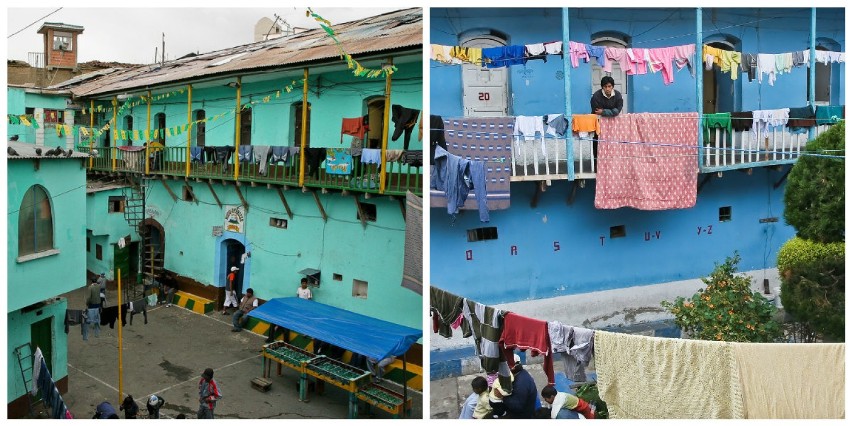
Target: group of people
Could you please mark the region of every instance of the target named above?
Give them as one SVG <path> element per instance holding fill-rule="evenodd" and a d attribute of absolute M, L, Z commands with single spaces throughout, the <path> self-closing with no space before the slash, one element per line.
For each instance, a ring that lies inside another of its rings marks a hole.
<path fill-rule="evenodd" d="M 547 385 L 541 391 L 539 400 L 534 379 L 524 368 L 519 355 L 515 354 L 511 377 L 512 384 L 511 391 L 504 390 L 496 378 L 490 385 L 488 378 L 481 376 L 475 377 L 471 383 L 472 393 L 463 404 L 459 419 L 574 419 L 579 418 L 578 414 L 582 414 L 585 419 L 594 419 L 594 408 L 584 400 L 566 392 L 558 392 L 553 385 Z"/>
<path fill-rule="evenodd" d="M 215 407 L 217 402 L 222 396 L 217 383 L 213 378 L 214 373 L 212 368 L 206 368 L 202 374 L 198 384 L 199 404 L 199 408 L 197 414 L 197 419 L 213 419 Z M 160 409 L 165 405 L 165 399 L 159 395 L 153 394 L 145 401 L 149 419 L 160 419 Z M 118 408 L 125 413 L 125 419 L 137 419 L 139 414 L 139 407 L 131 395 L 128 395 Z M 119 417 L 113 406 L 108 401 L 104 401 L 96 407 L 94 419 L 118 419 Z M 179 419 L 186 418 L 185 414 L 179 414 L 175 417 Z"/>

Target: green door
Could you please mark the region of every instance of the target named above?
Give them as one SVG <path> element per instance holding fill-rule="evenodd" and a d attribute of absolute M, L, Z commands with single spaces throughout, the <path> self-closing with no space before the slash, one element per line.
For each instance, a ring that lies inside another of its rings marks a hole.
<path fill-rule="evenodd" d="M 53 374 L 52 361 L 52 345 L 53 341 L 52 330 L 52 326 L 54 318 L 52 316 L 36 322 L 31 325 L 31 342 L 34 353 L 36 348 L 40 348 L 49 371 Z"/>
<path fill-rule="evenodd" d="M 116 275 L 115 280 L 119 279 L 117 275 L 119 270 L 121 271 L 121 281 L 123 285 L 129 284 L 128 280 L 132 273 L 131 269 L 130 254 L 131 250 L 129 245 L 125 245 L 125 247 L 121 248 L 116 244 L 114 247 L 114 263 L 113 267 Z"/>

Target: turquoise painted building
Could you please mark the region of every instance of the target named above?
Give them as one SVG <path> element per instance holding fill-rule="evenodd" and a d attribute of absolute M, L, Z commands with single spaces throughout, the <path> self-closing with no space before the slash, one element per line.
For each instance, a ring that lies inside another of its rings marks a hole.
<path fill-rule="evenodd" d="M 431 284 L 457 295 L 533 317 L 592 328 L 619 328 L 670 320 L 659 302 L 693 294 L 702 285 L 699 279 L 737 251 L 742 258 L 738 268 L 752 275 L 754 290 L 775 299 L 780 282 L 775 268 L 777 251 L 796 232 L 783 220 L 785 179 L 805 143 L 827 129 L 830 123 L 806 126 L 804 131 L 778 126 L 765 130 L 700 130 L 711 114 L 807 107 L 840 112 L 845 101 L 845 63 L 834 61 L 804 63 L 776 76 L 771 86 L 765 74 L 760 82 L 738 67 L 722 72 L 719 65 L 704 69 L 703 45 L 729 52 L 771 54 L 817 52 L 811 58 L 845 51 L 845 19 L 842 9 L 608 8 L 433 8 L 430 12 L 430 113 L 440 116 L 450 153 L 467 156 L 465 142 L 451 142 L 450 129 L 471 132 L 471 122 L 502 119 L 513 125 L 517 116 L 590 114 L 590 98 L 604 75 L 612 76 L 625 101 L 622 116 L 632 113 L 695 113 L 699 120 L 696 130 L 709 133 L 692 154 L 697 165 L 696 200 L 694 207 L 653 211 L 628 208 L 601 209 L 594 206 L 599 187 L 598 153 L 590 138 L 569 132 L 563 138 L 539 133 L 533 138 L 514 138 L 512 129 L 503 132 L 506 142 L 502 162 L 489 156 L 486 168 L 500 172 L 511 182 L 502 206 L 491 210 L 489 222 L 481 222 L 473 192 L 458 215 L 448 215 L 444 191 L 431 190 L 430 243 Z M 595 57 L 572 64 L 571 41 L 596 49 L 643 55 L 645 50 L 697 44 L 688 67 L 672 69 L 673 82 L 666 83 L 660 72 L 628 73 L 614 60 L 605 72 Z M 563 55 L 547 54 L 505 67 L 476 66 L 456 54 L 467 48 L 520 46 L 520 50 L 548 46 L 559 41 Z M 433 373 L 438 359 L 457 361 L 474 353 L 466 342 L 456 339 L 432 338 Z M 634 163 L 667 160 L 636 156 Z"/>
<path fill-rule="evenodd" d="M 93 154 L 87 171 L 90 187 L 87 200 L 87 266 L 91 273 L 107 272 L 113 278 L 120 264 L 128 267 L 127 281 L 135 282 L 136 277 L 174 280 L 181 290 L 213 301 L 219 308 L 224 300 L 225 275 L 233 265 L 239 267 L 237 282 L 241 292 L 250 287 L 260 299 L 295 296 L 300 278 L 311 274 L 315 301 L 410 327 L 422 328 L 422 295 L 401 286 L 406 225 L 405 196 L 408 191 L 422 197 L 422 10 L 407 9 L 333 27 L 353 65 L 351 70 L 334 42 L 319 28 L 294 35 L 177 59 L 158 65 L 126 69 L 68 81 L 52 88 L 71 91 L 78 111 L 76 131 L 71 131 L 79 149 Z M 273 162 L 252 156 L 235 162 L 236 152 L 249 149 L 276 156 Z M 364 131 L 341 132 L 348 121 Z M 350 150 L 361 146 L 364 150 L 360 156 Z M 117 241 L 129 235 L 124 248 Z"/>
<path fill-rule="evenodd" d="M 64 330 L 67 302 L 60 295 L 85 285 L 86 274 L 84 249 L 86 194 L 85 153 L 53 156 L 46 153 L 55 146 L 9 141 L 7 167 L 7 295 L 7 335 L 6 342 L 7 374 L 7 409 L 10 418 L 20 418 L 29 412 L 29 401 L 26 393 L 31 383 L 32 354 L 36 347 L 40 348 L 53 378 L 61 393 L 68 389 L 67 351 L 67 336 Z M 29 95 L 20 96 L 20 91 L 11 88 L 9 99 L 11 111 L 21 109 L 18 103 Z M 46 102 L 64 106 L 63 97 Z M 46 100 L 47 95 L 39 94 L 35 100 Z M 26 99 L 26 105 L 39 105 L 38 101 L 32 104 Z"/>

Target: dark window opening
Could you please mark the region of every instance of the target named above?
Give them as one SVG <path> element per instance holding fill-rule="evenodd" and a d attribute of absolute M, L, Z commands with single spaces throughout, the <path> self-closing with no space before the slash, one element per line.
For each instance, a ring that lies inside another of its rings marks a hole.
<path fill-rule="evenodd" d="M 96 259 L 99 260 L 103 260 L 102 245 L 98 244 L 95 244 L 96 254 Z"/>
<path fill-rule="evenodd" d="M 334 273 L 333 276 L 333 280 L 336 281 L 342 281 L 342 275 L 340 274 Z"/>
<path fill-rule="evenodd" d="M 294 118 L 294 124 L 292 128 L 294 129 L 294 146 L 301 146 L 302 120 L 302 101 L 297 103 L 293 104 Z M 310 148 L 310 122 L 311 118 L 310 109 L 310 103 L 308 103 L 308 110 L 306 120 L 306 141 L 305 146 Z"/>
<path fill-rule="evenodd" d="M 194 202 L 195 200 L 194 195 L 190 187 L 185 185 L 183 188 L 183 198 L 182 196 L 183 201 Z"/>
<path fill-rule="evenodd" d="M 166 121 L 166 117 L 165 113 L 159 113 L 155 115 L 155 126 L 156 124 L 155 130 L 159 130 L 157 136 L 153 141 L 158 142 L 165 144 Z"/>
<path fill-rule="evenodd" d="M 91 240 L 88 236 L 86 239 L 86 251 L 89 252 L 91 251 Z"/>
<path fill-rule="evenodd" d="M 108 213 L 117 213 L 124 212 L 125 198 L 122 196 L 110 196 L 108 202 Z"/>
<path fill-rule="evenodd" d="M 731 206 L 725 206 L 719 208 L 719 220 L 720 222 L 731 221 L 732 219 L 732 211 Z"/>
<path fill-rule="evenodd" d="M 126 131 L 127 139 L 127 145 L 132 145 L 133 138 L 132 133 L 133 135 L 133 117 L 128 115 L 129 116 L 125 116 L 124 125 L 124 130 Z"/>
<path fill-rule="evenodd" d="M 355 279 L 353 280 L 352 295 L 354 297 L 366 299 L 368 291 L 368 282 Z"/>
<path fill-rule="evenodd" d="M 365 222 L 366 221 L 375 222 L 377 217 L 377 212 L 375 204 L 361 202 L 360 205 L 361 209 L 356 215 L 358 220 L 361 220 L 361 213 L 363 212 Z"/>
<path fill-rule="evenodd" d="M 240 118 L 240 145 L 251 145 L 252 121 L 252 108 L 248 108 L 241 111 Z"/>
<path fill-rule="evenodd" d="M 626 230 L 624 225 L 620 225 L 616 226 L 610 227 L 610 238 L 616 238 L 625 237 L 626 235 Z"/>
<path fill-rule="evenodd" d="M 498 233 L 496 227 L 485 227 L 472 229 L 467 230 L 467 236 L 468 242 L 473 242 L 487 240 L 491 240 L 498 239 Z"/>
<path fill-rule="evenodd" d="M 202 121 L 206 119 L 206 114 L 204 110 L 197 110 L 195 113 L 195 118 L 196 122 L 192 130 L 193 139 L 195 143 L 195 145 L 201 147 L 205 146 L 205 138 L 206 122 Z"/>
<path fill-rule="evenodd" d="M 53 249 L 53 234 L 52 211 L 49 194 L 43 187 L 36 185 L 29 188 L 25 194 L 20 205 L 18 221 L 18 256 L 23 256 Z"/>

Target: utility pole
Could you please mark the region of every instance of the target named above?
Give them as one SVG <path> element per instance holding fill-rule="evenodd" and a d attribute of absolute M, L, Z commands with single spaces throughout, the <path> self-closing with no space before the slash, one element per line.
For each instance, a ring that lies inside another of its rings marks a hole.
<path fill-rule="evenodd" d="M 165 53 L 165 35 L 166 34 L 162 33 L 162 44 L 161 63 L 161 67 L 164 63 Z"/>

